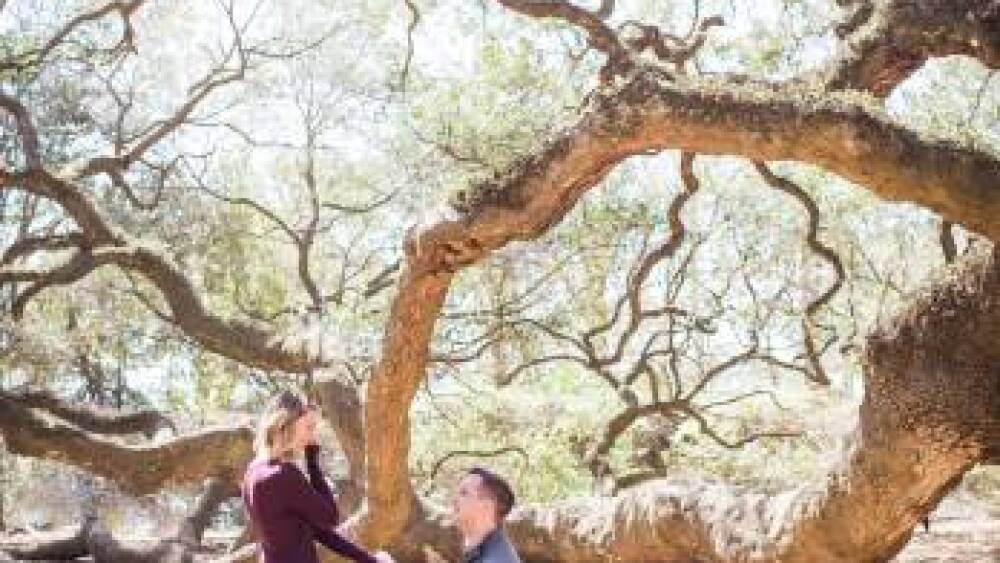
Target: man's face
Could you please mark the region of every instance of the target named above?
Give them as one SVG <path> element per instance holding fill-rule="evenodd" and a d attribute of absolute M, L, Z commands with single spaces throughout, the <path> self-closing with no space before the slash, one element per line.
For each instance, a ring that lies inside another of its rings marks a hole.
<path fill-rule="evenodd" d="M 472 529 L 478 524 L 492 518 L 494 511 L 494 504 L 489 495 L 485 494 L 482 487 L 482 478 L 476 474 L 468 474 L 460 482 L 452 502 L 452 511 L 456 524 L 463 529 Z"/>

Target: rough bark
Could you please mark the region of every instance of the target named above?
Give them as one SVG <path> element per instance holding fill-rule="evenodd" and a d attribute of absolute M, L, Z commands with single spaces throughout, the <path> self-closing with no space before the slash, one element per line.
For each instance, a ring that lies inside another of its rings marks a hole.
<path fill-rule="evenodd" d="M 452 273 L 511 241 L 533 239 L 561 218 L 612 166 L 631 155 L 673 148 L 705 154 L 737 154 L 757 160 L 792 160 L 816 164 L 866 187 L 885 199 L 918 203 L 993 239 L 1000 239 L 1000 165 L 993 156 L 949 143 L 932 141 L 891 122 L 865 96 L 804 90 L 793 86 L 768 87 L 675 77 L 669 81 L 653 71 L 640 71 L 614 91 L 598 94 L 581 122 L 501 178 L 468 191 L 459 201 L 460 216 L 443 220 L 412 235 L 407 243 L 406 262 L 386 331 L 382 357 L 367 391 L 369 506 L 362 523 L 373 542 L 382 544 L 402 533 L 415 503 L 406 472 L 409 424 L 405 414 L 413 392 L 423 379 L 429 338 Z M 844 473 L 860 492 L 862 483 L 879 483 L 879 468 L 901 452 L 916 453 L 919 443 L 909 434 L 876 438 L 861 432 L 859 449 Z M 971 464 L 983 454 L 981 450 L 958 447 L 916 466 L 933 474 L 915 487 L 923 503 L 908 507 L 914 514 L 926 509 Z M 544 535 L 537 550 L 525 549 L 541 559 L 587 560 L 605 549 L 626 558 L 631 552 L 621 538 L 609 547 L 573 539 L 573 534 Z M 687 546 L 677 553 L 719 555 L 708 539 L 715 533 L 709 520 L 691 527 Z M 818 536 L 802 523 L 794 539 L 802 553 L 824 553 Z M 816 520 L 838 525 L 837 489 L 830 489 L 819 504 L 826 515 Z M 917 477 L 902 470 L 891 482 L 905 491 Z M 614 538 L 627 537 L 628 523 L 604 531 Z M 892 548 L 858 541 L 851 552 Z M 878 522 L 886 526 L 907 523 L 895 508 L 886 508 L 897 520 Z M 878 501 L 874 487 L 849 498 Z M 649 548 L 649 540 L 638 537 L 630 545 Z M 556 545 L 576 546 L 563 557 Z M 805 560 L 791 550 L 782 559 Z M 573 518 L 588 518 L 571 508 L 566 511 Z M 888 537 L 898 538 L 896 530 L 882 528 Z M 771 518 L 767 525 L 791 525 Z M 762 516 L 757 531 L 768 529 Z M 599 551 L 581 552 L 580 544 Z M 880 495 L 898 489 L 878 488 Z M 837 547 L 824 552 L 837 557 Z M 811 521 L 803 513 L 795 521 Z"/>
<path fill-rule="evenodd" d="M 344 383 L 327 372 L 320 372 L 318 376 L 314 388 L 325 418 L 331 425 L 337 437 L 339 445 L 348 463 L 348 474 L 346 479 L 337 481 L 338 503 L 340 510 L 347 514 L 355 513 L 364 497 L 365 458 L 366 452 L 364 439 L 363 410 L 360 394 L 355 387 Z"/>
<path fill-rule="evenodd" d="M 148 437 L 153 435 L 156 431 L 165 428 L 175 429 L 173 422 L 157 411 L 150 410 L 131 412 L 121 412 L 105 409 L 101 409 L 88 405 L 74 405 L 65 403 L 48 392 L 31 391 L 15 394 L 0 392 L 0 394 L 27 408 L 44 410 L 76 426 L 82 430 L 110 436 L 137 434 L 141 433 Z"/>
<path fill-rule="evenodd" d="M 451 279 L 450 270 L 438 271 L 424 268 L 422 262 L 408 260 L 398 283 L 398 293 L 393 302 L 382 346 L 382 355 L 368 384 L 365 403 L 365 442 L 367 446 L 366 471 L 367 492 L 358 527 L 360 535 L 366 544 L 386 545 L 396 538 L 410 517 L 409 510 L 415 498 L 408 467 L 409 437 L 409 407 L 423 377 L 429 354 L 429 341 Z M 431 252 L 440 260 L 448 260 L 437 247 L 422 249 L 417 245 L 408 244 L 406 250 L 408 257 L 425 256 L 424 252 Z"/>
<path fill-rule="evenodd" d="M 131 446 L 81 429 L 58 418 L 41 414 L 5 396 L 0 396 L 0 430 L 8 451 L 13 454 L 67 463 L 114 481 L 124 491 L 138 495 L 156 492 L 168 485 L 198 483 L 209 477 L 218 477 L 233 483 L 238 482 L 252 449 L 252 432 L 246 427 L 209 429 L 174 438 L 152 445 Z"/>
<path fill-rule="evenodd" d="M 953 55 L 972 56 L 989 68 L 1000 68 L 1000 2 L 989 0 L 848 0 L 843 2 L 854 9 L 856 17 L 841 27 L 840 32 L 844 39 L 840 47 L 841 52 L 831 65 L 824 80 L 829 89 L 855 88 L 868 91 L 878 96 L 885 96 L 931 58 Z"/>

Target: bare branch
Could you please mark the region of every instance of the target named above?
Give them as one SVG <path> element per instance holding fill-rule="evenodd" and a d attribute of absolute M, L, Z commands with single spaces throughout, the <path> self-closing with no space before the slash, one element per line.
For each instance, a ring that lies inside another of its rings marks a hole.
<path fill-rule="evenodd" d="M 623 74 L 633 67 L 630 54 L 620 41 L 617 35 L 603 20 L 608 18 L 615 2 L 603 2 L 598 12 L 592 12 L 576 6 L 567 0 L 496 0 L 499 4 L 513 11 L 536 18 L 556 18 L 581 29 L 587 34 L 589 45 L 607 55 L 607 62 L 602 72 L 605 79 L 617 74 Z"/>
<path fill-rule="evenodd" d="M 901 0 L 866 0 L 852 3 L 858 5 L 838 29 L 838 33 L 844 40 L 838 48 L 839 52 L 830 65 L 820 73 L 820 81 L 829 89 L 864 89 L 880 97 L 886 97 L 895 87 L 923 65 L 929 58 L 953 55 L 967 55 L 975 58 L 990 69 L 1000 68 L 1000 41 L 996 30 L 1000 19 L 1000 7 L 993 0 L 927 0 L 920 2 Z"/>
<path fill-rule="evenodd" d="M 74 254 L 72 258 L 63 264 L 49 271 L 37 272 L 30 278 L 19 277 L 23 272 L 15 270 L 8 270 L 0 271 L 0 282 L 25 281 L 32 281 L 30 286 L 18 293 L 11 306 L 11 313 L 15 320 L 20 320 L 23 316 L 26 307 L 31 300 L 43 291 L 55 286 L 65 286 L 76 282 L 89 274 L 99 265 L 91 253 L 81 250 Z"/>
<path fill-rule="evenodd" d="M 9 265 L 19 259 L 28 257 L 40 251 L 54 251 L 81 247 L 84 243 L 83 234 L 78 232 L 64 234 L 24 238 L 17 241 L 5 250 L 0 261 L 0 265 Z"/>
<path fill-rule="evenodd" d="M 397 260 L 382 269 L 372 280 L 368 282 L 365 289 L 362 294 L 364 298 L 368 299 L 376 295 L 393 284 L 395 280 L 391 276 L 398 272 L 401 265 L 401 261 Z"/>
<path fill-rule="evenodd" d="M 456 450 L 450 451 L 435 461 L 428 477 L 428 482 L 433 482 L 444 465 L 452 459 L 460 457 L 472 457 L 479 458 L 496 457 L 512 453 L 517 453 L 526 465 L 529 461 L 529 455 L 523 448 L 516 446 L 508 446 L 490 450 Z"/>
<path fill-rule="evenodd" d="M 737 367 L 754 358 L 757 353 L 756 348 L 754 347 L 733 356 L 705 371 L 697 382 L 684 396 L 684 402 L 689 403 L 698 395 L 713 381 L 721 375 L 728 371 Z"/>
<path fill-rule="evenodd" d="M 251 53 L 243 43 L 243 34 L 254 16 L 252 16 L 242 25 L 237 23 L 231 6 L 223 6 L 228 18 L 233 36 L 232 43 L 223 55 L 222 60 L 190 88 L 188 98 L 178 106 L 170 116 L 150 125 L 129 147 L 119 151 L 113 156 L 104 156 L 91 158 L 81 165 L 73 165 L 71 169 L 78 169 L 74 175 L 78 179 L 104 173 L 113 179 L 118 178 L 115 184 L 125 184 L 121 177 L 122 172 L 141 159 L 149 150 L 186 123 L 198 107 L 215 91 L 243 79 L 250 66 Z"/>
<path fill-rule="evenodd" d="M 777 431 L 753 433 L 749 434 L 734 441 L 726 439 L 717 433 L 703 416 L 695 410 L 691 409 L 687 413 L 698 422 L 700 431 L 711 438 L 715 442 L 719 445 L 728 449 L 738 449 L 762 439 L 773 438 L 792 438 L 801 436 L 802 432 Z"/>
<path fill-rule="evenodd" d="M 755 167 L 763 179 L 772 187 L 794 197 L 809 213 L 809 222 L 806 238 L 806 242 L 811 251 L 828 263 L 833 269 L 837 277 L 826 290 L 807 305 L 803 319 L 802 326 L 806 354 L 813 368 L 811 378 L 819 384 L 828 385 L 829 379 L 822 365 L 816 345 L 813 330 L 816 324 L 815 315 L 819 309 L 827 304 L 839 290 L 845 278 L 845 272 L 841 259 L 832 248 L 820 242 L 817 237 L 820 219 L 819 209 L 810 196 L 799 186 L 786 178 L 778 177 L 762 162 L 755 162 Z"/>
<path fill-rule="evenodd" d="M 399 90 L 405 93 L 406 89 L 410 66 L 412 60 L 414 47 L 413 40 L 413 34 L 421 19 L 421 15 L 413 0 L 404 0 L 405 4 L 410 12 L 411 18 L 407 28 L 407 46 L 406 53 L 400 77 Z"/>
<path fill-rule="evenodd" d="M 594 350 L 594 337 L 606 332 L 616 325 L 625 304 L 629 305 L 629 322 L 619 339 L 617 346 L 611 356 L 599 359 L 599 365 L 608 365 L 618 362 L 624 353 L 625 345 L 639 327 L 643 319 L 659 316 L 663 314 L 686 314 L 686 312 L 670 306 L 654 311 L 644 311 L 642 305 L 642 287 L 655 266 L 673 256 L 684 242 L 685 230 L 680 214 L 685 204 L 700 188 L 693 171 L 694 154 L 684 152 L 681 159 L 681 170 L 683 190 L 672 201 L 668 210 L 670 234 L 666 241 L 653 251 L 644 256 L 629 277 L 626 291 L 618 301 L 611 318 L 605 323 L 589 330 L 582 336 L 582 340 L 588 349 Z"/>
<path fill-rule="evenodd" d="M 587 453 L 586 460 L 592 460 L 602 456 L 606 456 L 622 434 L 641 418 L 653 415 L 669 416 L 688 411 L 688 404 L 684 401 L 668 401 L 648 404 L 628 408 L 614 416 L 604 427 L 599 437 Z"/>
<path fill-rule="evenodd" d="M 949 264 L 953 263 L 957 256 L 957 248 L 954 236 L 954 223 L 947 221 L 942 221 L 940 229 L 940 242 L 945 262 Z"/>
<path fill-rule="evenodd" d="M 391 192 L 380 196 L 367 203 L 359 205 L 353 205 L 330 202 L 323 202 L 320 204 L 322 208 L 346 214 L 364 214 L 375 210 L 383 206 L 393 200 L 400 192 L 402 188 L 397 188 Z"/>
<path fill-rule="evenodd" d="M 18 134 L 20 138 L 27 170 L 39 170 L 42 166 L 41 153 L 37 130 L 27 109 L 20 101 L 0 91 L 0 106 L 14 118 Z"/>
<path fill-rule="evenodd" d="M 661 61 L 674 63 L 676 70 L 682 71 L 685 64 L 696 55 L 706 42 L 708 32 L 711 28 L 724 25 L 724 20 L 719 16 L 704 19 L 692 32 L 687 38 L 679 38 L 664 32 L 658 26 L 631 21 L 626 22 L 619 28 L 623 30 L 633 28 L 638 30 L 638 36 L 629 38 L 624 42 L 638 53 L 649 50 Z"/>
<path fill-rule="evenodd" d="M 134 50 L 134 31 L 131 19 L 135 13 L 147 0 L 138 0 L 126 1 L 122 0 L 110 2 L 104 5 L 74 17 L 62 27 L 40 48 L 27 51 L 0 63 L 0 71 L 7 70 L 13 70 L 19 72 L 35 67 L 43 63 L 54 50 L 65 43 L 66 39 L 79 28 L 88 23 L 99 20 L 112 13 L 117 13 L 121 18 L 123 27 L 122 35 L 116 44 L 107 50 L 113 52 Z"/>

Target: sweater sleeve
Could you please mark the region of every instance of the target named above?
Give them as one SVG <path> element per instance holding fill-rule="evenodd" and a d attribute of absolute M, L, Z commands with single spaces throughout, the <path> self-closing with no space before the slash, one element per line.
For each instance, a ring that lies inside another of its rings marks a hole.
<path fill-rule="evenodd" d="M 320 449 L 318 445 L 313 444 L 306 447 L 305 452 L 306 465 L 310 483 L 313 489 L 330 504 L 337 515 L 337 520 L 339 524 L 339 511 L 337 506 L 335 497 L 325 477 L 319 464 L 319 453 Z"/>
<path fill-rule="evenodd" d="M 294 465 L 287 464 L 282 467 L 280 475 L 280 487 L 284 510 L 316 529 L 329 528 L 335 526 L 339 516 L 335 508 L 324 498 L 311 487 L 302 474 Z"/>
<path fill-rule="evenodd" d="M 319 528 L 313 530 L 314 535 L 314 539 L 332 551 L 349 559 L 361 563 L 377 563 L 374 557 L 366 551 L 352 543 L 337 532 L 331 528 Z"/>
<path fill-rule="evenodd" d="M 333 529 L 337 522 L 338 512 L 334 504 L 313 489 L 299 469 L 289 463 L 282 468 L 282 490 L 286 509 L 309 525 L 314 539 L 334 552 L 361 563 L 377 563 L 369 553 L 347 540 Z"/>

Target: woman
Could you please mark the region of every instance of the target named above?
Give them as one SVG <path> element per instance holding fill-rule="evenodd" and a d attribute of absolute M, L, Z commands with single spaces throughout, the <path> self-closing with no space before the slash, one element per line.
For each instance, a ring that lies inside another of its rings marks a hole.
<path fill-rule="evenodd" d="M 317 420 L 315 410 L 294 393 L 285 390 L 274 398 L 260 420 L 255 440 L 256 457 L 248 466 L 242 486 L 242 496 L 260 547 L 262 563 L 318 563 L 314 540 L 350 560 L 366 563 L 390 563 L 394 560 L 386 553 L 371 554 L 347 540 L 334 530 L 339 520 L 339 512 L 333 495 L 318 463 L 319 448 L 315 436 Z M 305 453 L 309 482 L 293 461 L 299 453 Z"/>

